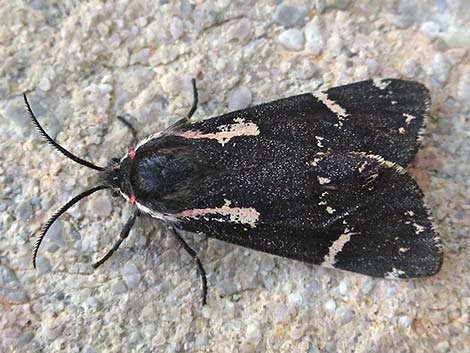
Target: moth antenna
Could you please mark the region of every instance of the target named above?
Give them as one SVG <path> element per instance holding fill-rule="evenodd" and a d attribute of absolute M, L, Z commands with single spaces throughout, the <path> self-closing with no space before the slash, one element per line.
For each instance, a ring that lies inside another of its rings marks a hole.
<path fill-rule="evenodd" d="M 64 213 L 71 207 L 79 201 L 88 196 L 100 190 L 109 188 L 110 187 L 105 185 L 101 185 L 88 190 L 87 190 L 76 196 L 69 201 L 63 206 L 55 212 L 41 228 L 41 232 L 36 242 L 33 252 L 33 267 L 36 268 L 36 260 L 39 248 L 47 232 L 54 222 Z"/>
<path fill-rule="evenodd" d="M 27 110 L 34 124 L 39 131 L 42 136 L 57 150 L 63 154 L 70 159 L 74 161 L 79 164 L 83 165 L 94 170 L 102 171 L 105 169 L 102 167 L 100 167 L 77 156 L 67 150 L 56 142 L 53 138 L 49 136 L 39 123 L 33 112 L 31 107 L 27 99 L 26 93 L 23 93 L 23 95 Z"/>

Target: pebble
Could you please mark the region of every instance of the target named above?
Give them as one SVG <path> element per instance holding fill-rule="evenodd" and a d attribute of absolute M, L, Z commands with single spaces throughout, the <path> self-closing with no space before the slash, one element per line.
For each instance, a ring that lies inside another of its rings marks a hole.
<path fill-rule="evenodd" d="M 346 307 L 345 306 L 341 306 L 337 311 L 337 314 L 340 321 L 342 325 L 344 325 L 352 321 L 353 319 L 353 315 L 351 311 Z"/>
<path fill-rule="evenodd" d="M 17 303 L 25 303 L 29 301 L 29 299 L 25 291 L 23 290 L 15 290 L 17 291 L 12 291 L 7 294 L 7 298 L 11 301 Z"/>
<path fill-rule="evenodd" d="M 100 22 L 97 26 L 96 28 L 99 34 L 103 37 L 107 36 L 109 32 L 110 27 L 105 24 L 106 23 Z"/>
<path fill-rule="evenodd" d="M 337 346 L 336 342 L 332 341 L 328 341 L 325 346 L 325 352 L 332 352 L 336 353 L 337 351 Z"/>
<path fill-rule="evenodd" d="M 326 1 L 327 0 L 314 0 L 315 8 L 319 13 L 323 13 L 326 9 L 327 6 Z"/>
<path fill-rule="evenodd" d="M 242 41 L 249 36 L 252 30 L 252 25 L 250 21 L 246 18 L 242 18 L 230 32 L 229 35 L 229 39 L 233 38 L 239 40 L 237 41 Z"/>
<path fill-rule="evenodd" d="M 190 2 L 186 0 L 182 0 L 180 4 L 180 10 L 179 8 L 180 14 L 183 18 L 187 18 L 191 15 L 193 8 Z"/>
<path fill-rule="evenodd" d="M 368 59 L 366 63 L 367 63 L 367 67 L 369 75 L 372 77 L 373 77 L 377 75 L 379 71 L 379 64 L 376 60 L 372 59 Z"/>
<path fill-rule="evenodd" d="M 375 287 L 377 282 L 372 278 L 366 278 L 361 288 L 361 292 L 365 294 L 370 294 Z"/>
<path fill-rule="evenodd" d="M 342 295 L 344 296 L 347 295 L 348 291 L 348 282 L 346 280 L 342 280 L 344 281 L 341 281 L 338 287 L 338 292 Z"/>
<path fill-rule="evenodd" d="M 404 63 L 402 67 L 402 71 L 405 76 L 409 78 L 413 78 L 417 76 L 418 75 L 421 68 L 421 67 L 418 62 L 414 59 L 407 59 Z"/>
<path fill-rule="evenodd" d="M 81 353 L 97 353 L 99 352 L 92 347 L 90 346 L 85 346 L 82 352 L 81 350 Z"/>
<path fill-rule="evenodd" d="M 395 288 L 393 284 L 391 285 L 386 285 L 384 289 L 384 293 L 387 298 L 394 298 L 396 295 L 397 290 L 396 287 Z"/>
<path fill-rule="evenodd" d="M 457 87 L 457 97 L 463 104 L 466 108 L 466 109 L 470 109 L 470 66 L 466 66 L 466 71 L 464 68 L 463 73 L 460 77 L 460 79 L 459 83 Z"/>
<path fill-rule="evenodd" d="M 231 92 L 228 98 L 228 106 L 230 111 L 237 110 L 247 108 L 251 103 L 252 99 L 252 95 L 250 90 L 247 87 L 243 86 L 237 88 Z"/>
<path fill-rule="evenodd" d="M 38 258 L 36 263 L 36 267 L 39 272 L 39 273 L 44 274 L 49 273 L 52 267 L 50 262 L 48 258 L 43 256 Z"/>
<path fill-rule="evenodd" d="M 433 58 L 432 67 L 432 76 L 435 81 L 437 81 L 438 84 L 442 86 L 447 80 L 451 67 L 446 57 L 441 53 L 436 53 Z"/>
<path fill-rule="evenodd" d="M 22 97 L 17 96 L 13 98 L 9 99 L 0 111 L 0 113 L 4 118 L 6 120 L 13 123 L 15 125 L 20 128 L 24 128 L 25 126 L 30 124 L 30 120 L 25 112 L 24 106 L 24 102 Z M 6 101 L 0 101 L 0 107 L 2 106 L 2 102 Z"/>
<path fill-rule="evenodd" d="M 290 29 L 281 33 L 277 38 L 281 45 L 285 48 L 289 50 L 296 51 L 302 51 L 305 45 L 305 40 L 304 35 L 301 30 L 295 29 Z"/>
<path fill-rule="evenodd" d="M 13 271 L 9 268 L 4 266 L 0 266 L 0 287 L 6 286 L 8 284 L 13 283 L 17 283 L 18 279 L 14 271 Z"/>
<path fill-rule="evenodd" d="M 27 199 L 19 203 L 15 209 L 15 217 L 18 219 L 22 220 L 26 220 L 31 218 L 33 214 L 32 206 Z"/>
<path fill-rule="evenodd" d="M 326 310 L 331 311 L 335 311 L 336 309 L 336 302 L 332 299 L 331 299 L 327 301 L 324 306 Z"/>
<path fill-rule="evenodd" d="M 102 303 L 96 297 L 92 296 L 86 299 L 83 304 L 84 308 L 96 310 L 102 307 Z"/>
<path fill-rule="evenodd" d="M 286 322 L 288 321 L 290 317 L 287 306 L 281 303 L 276 303 L 271 306 L 271 316 L 272 320 L 276 323 L 281 323 Z"/>
<path fill-rule="evenodd" d="M 291 293 L 288 298 L 288 300 L 289 304 L 295 307 L 300 307 L 304 305 L 305 303 L 304 297 L 303 296 L 301 292 L 294 292 L 296 293 Z"/>
<path fill-rule="evenodd" d="M 298 25 L 300 26 L 304 25 L 305 21 L 305 17 L 307 16 L 307 9 L 304 7 L 296 7 L 283 3 L 277 7 L 277 8 L 273 16 L 273 20 L 278 24 L 284 27 L 293 27 Z"/>
<path fill-rule="evenodd" d="M 150 50 L 149 48 L 145 48 L 131 55 L 130 62 L 131 65 L 138 64 L 140 64 L 147 65 L 149 60 L 150 54 Z"/>
<path fill-rule="evenodd" d="M 342 10 L 346 10 L 349 6 L 351 2 L 351 0 L 326 0 L 326 6 L 329 8 L 334 8 Z"/>
<path fill-rule="evenodd" d="M 315 279 L 311 281 L 309 285 L 309 289 L 314 292 L 319 290 L 320 288 L 320 286 L 317 280 L 316 281 Z"/>
<path fill-rule="evenodd" d="M 308 353 L 321 353 L 321 351 L 317 346 L 313 345 L 309 348 L 309 349 Z"/>
<path fill-rule="evenodd" d="M 176 40 L 182 36 L 184 32 L 184 28 L 182 20 L 177 17 L 174 17 L 170 25 L 170 33 L 174 40 L 175 39 Z"/>
<path fill-rule="evenodd" d="M 17 338 L 17 346 L 21 347 L 29 343 L 34 337 L 34 333 L 31 331 L 25 331 L 27 332 L 22 332 Z"/>
<path fill-rule="evenodd" d="M 402 327 L 406 328 L 410 326 L 412 321 L 410 317 L 406 315 L 404 315 L 399 317 L 399 323 Z"/>
<path fill-rule="evenodd" d="M 251 344 L 247 342 L 243 342 L 239 347 L 238 353 L 257 353 L 258 351 L 257 347 L 252 344 Z"/>
<path fill-rule="evenodd" d="M 312 78 L 315 74 L 317 71 L 317 69 L 313 63 L 312 63 L 308 60 L 302 60 L 302 62 L 295 67 L 294 72 L 293 72 L 296 78 L 302 80 L 308 80 Z"/>
<path fill-rule="evenodd" d="M 122 294 L 126 292 L 127 292 L 127 288 L 125 283 L 122 281 L 120 280 L 118 281 L 112 285 L 111 290 L 113 294 Z"/>
<path fill-rule="evenodd" d="M 226 279 L 222 279 L 221 281 L 217 282 L 216 286 L 217 285 L 223 291 L 224 295 L 229 296 L 237 292 L 237 288 L 235 284 L 231 281 Z"/>
<path fill-rule="evenodd" d="M 289 333 L 289 337 L 294 340 L 297 340 L 304 336 L 304 333 L 305 331 L 303 327 L 294 327 Z"/>
<path fill-rule="evenodd" d="M 52 242 L 61 247 L 66 245 L 65 241 L 63 237 L 63 224 L 62 220 L 58 219 L 49 229 L 47 235 L 49 242 Z"/>
<path fill-rule="evenodd" d="M 45 91 L 49 91 L 51 87 L 51 84 L 48 78 L 44 77 L 38 82 L 38 83 L 37 87 L 41 90 L 47 92 Z"/>
<path fill-rule="evenodd" d="M 98 91 L 103 95 L 107 94 L 112 92 L 113 88 L 113 86 L 111 84 L 107 83 L 99 83 L 97 87 Z"/>
<path fill-rule="evenodd" d="M 319 55 L 323 50 L 325 46 L 326 42 L 326 38 L 324 30 L 324 26 L 323 22 L 319 16 L 315 16 L 305 27 L 305 34 L 306 46 L 305 44 L 306 49 L 314 55 Z"/>
<path fill-rule="evenodd" d="M 181 92 L 182 86 L 182 82 L 180 78 L 172 74 L 167 74 L 162 77 L 162 78 L 160 82 L 164 91 L 169 94 L 172 95 L 177 95 Z"/>
<path fill-rule="evenodd" d="M 260 322 L 258 321 L 252 321 L 247 325 L 245 339 L 246 337 L 247 342 L 248 342 L 256 346 L 260 342 L 262 337 L 262 333 L 260 329 Z"/>
<path fill-rule="evenodd" d="M 127 262 L 121 270 L 121 274 L 125 283 L 128 288 L 135 288 L 139 285 L 141 278 L 141 276 L 136 265 L 132 262 Z"/>
<path fill-rule="evenodd" d="M 440 37 L 448 47 L 453 48 L 470 48 L 470 28 L 456 28 L 440 34 Z"/>
<path fill-rule="evenodd" d="M 89 203 L 89 207 L 93 214 L 104 217 L 108 216 L 111 213 L 112 209 L 111 201 L 108 195 L 104 194 L 102 194 L 92 198 L 92 199 Z"/>
<path fill-rule="evenodd" d="M 209 342 L 209 339 L 207 334 L 203 333 L 196 337 L 195 344 L 196 347 L 206 346 Z"/>
<path fill-rule="evenodd" d="M 421 24 L 421 30 L 425 36 L 432 40 L 436 39 L 439 35 L 440 30 L 440 26 L 436 22 L 430 21 L 426 21 Z"/>
<path fill-rule="evenodd" d="M 47 322 L 42 322 L 43 326 L 40 332 L 40 336 L 44 338 L 44 339 L 48 341 L 52 341 L 56 339 L 61 333 L 64 327 L 64 325 L 62 325 L 57 322 L 49 322 L 45 321 Z"/>

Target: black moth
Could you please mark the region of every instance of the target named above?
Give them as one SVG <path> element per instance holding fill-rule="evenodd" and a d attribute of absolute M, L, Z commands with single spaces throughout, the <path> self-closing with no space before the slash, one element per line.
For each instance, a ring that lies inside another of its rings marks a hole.
<path fill-rule="evenodd" d="M 419 187 L 403 169 L 417 153 L 421 133 L 430 108 L 430 98 L 427 89 L 420 83 L 395 79 L 363 81 L 318 92 L 298 95 L 196 122 L 189 120 L 197 107 L 197 93 L 194 79 L 194 102 L 188 116 L 172 126 L 141 141 L 122 158 L 113 160 L 108 167 L 99 167 L 74 155 L 55 142 L 43 129 L 35 117 L 25 96 L 27 108 L 36 126 L 49 143 L 68 157 L 81 164 L 99 171 L 101 184 L 72 199 L 52 216 L 43 227 L 34 250 L 33 260 L 34 264 L 40 244 L 53 222 L 71 206 L 86 196 L 103 189 L 114 189 L 133 204 L 134 210 L 113 247 L 94 267 L 107 260 L 127 236 L 138 217 L 147 214 L 164 223 L 195 260 L 202 280 L 202 299 L 205 304 L 207 287 L 205 272 L 196 254 L 181 237 L 180 230 L 198 233 L 257 250 L 310 263 L 385 278 L 411 278 L 432 275 L 439 271 L 443 257 L 439 238 L 434 230 Z"/>

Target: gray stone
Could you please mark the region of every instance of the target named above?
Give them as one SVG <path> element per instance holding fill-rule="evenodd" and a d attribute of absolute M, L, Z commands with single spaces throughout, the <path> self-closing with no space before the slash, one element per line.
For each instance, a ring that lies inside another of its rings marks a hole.
<path fill-rule="evenodd" d="M 326 42 L 326 38 L 324 30 L 324 25 L 322 20 L 319 16 L 315 16 L 305 27 L 305 39 L 306 43 L 305 48 L 314 55 L 319 55 L 323 50 L 325 46 Z"/>
<path fill-rule="evenodd" d="M 435 22 L 431 21 L 427 21 L 421 24 L 421 29 L 424 34 L 430 39 L 434 39 L 438 38 L 440 30 L 440 25 Z"/>
<path fill-rule="evenodd" d="M 170 32 L 172 36 L 175 40 L 179 38 L 183 35 L 184 32 L 184 28 L 182 20 L 176 17 L 174 17 L 170 25 Z"/>
<path fill-rule="evenodd" d="M 12 284 L 18 283 L 18 279 L 14 271 L 9 268 L 5 266 L 0 266 L 0 286 L 6 286 Z"/>
<path fill-rule="evenodd" d="M 230 93 L 228 100 L 228 104 L 230 111 L 237 110 L 246 108 L 250 105 L 252 98 L 251 92 L 247 87 L 243 86 L 237 88 Z"/>
<path fill-rule="evenodd" d="M 273 321 L 277 323 L 281 323 L 286 322 L 288 321 L 290 316 L 289 314 L 288 307 L 285 305 L 281 303 L 276 303 L 271 305 L 271 309 L 270 313 Z"/>
<path fill-rule="evenodd" d="M 92 198 L 89 204 L 89 207 L 93 214 L 104 217 L 108 216 L 111 212 L 112 210 L 112 206 L 111 201 L 108 195 L 103 193 L 101 194 L 96 196 Z"/>
<path fill-rule="evenodd" d="M 34 333 L 31 331 L 25 331 L 27 332 L 22 332 L 17 338 L 17 345 L 18 347 L 22 347 L 27 344 L 31 342 L 31 341 L 34 337 Z"/>
<path fill-rule="evenodd" d="M 52 267 L 50 262 L 48 258 L 43 256 L 41 257 L 39 257 L 36 261 L 36 267 L 39 272 L 39 273 L 44 274 L 49 273 Z"/>
<path fill-rule="evenodd" d="M 29 301 L 29 298 L 27 294 L 24 290 L 18 289 L 20 290 L 14 290 L 8 293 L 7 294 L 7 298 L 11 301 L 15 303 L 25 303 Z"/>
<path fill-rule="evenodd" d="M 307 9 L 304 7 L 296 7 L 283 3 L 277 7 L 275 12 L 273 16 L 273 20 L 280 25 L 286 27 L 293 27 L 298 25 L 300 26 L 305 23 L 305 18 L 307 15 Z"/>
<path fill-rule="evenodd" d="M 303 34 L 300 30 L 296 29 L 290 29 L 288 30 L 283 32 L 278 36 L 278 40 L 285 48 L 289 50 L 298 51 L 303 50 L 305 43 L 304 35 Z"/>
<path fill-rule="evenodd" d="M 132 262 L 127 262 L 121 270 L 121 274 L 125 283 L 128 288 L 135 288 L 139 285 L 141 278 L 141 276 L 136 265 Z"/>
<path fill-rule="evenodd" d="M 0 115 L 2 115 L 5 121 L 13 123 L 17 127 L 22 129 L 31 124 L 30 120 L 25 112 L 24 103 L 23 99 L 20 95 L 10 99 L 6 101 L 0 101 Z"/>
<path fill-rule="evenodd" d="M 122 294 L 126 292 L 127 292 L 127 287 L 124 281 L 119 280 L 111 286 L 111 292 L 114 294 Z"/>
<path fill-rule="evenodd" d="M 335 311 L 337 306 L 335 301 L 332 299 L 328 299 L 330 300 L 326 301 L 325 305 L 324 305 L 326 310 L 329 311 Z"/>
<path fill-rule="evenodd" d="M 433 58 L 432 67 L 432 76 L 436 83 L 437 83 L 442 86 L 447 80 L 451 67 L 447 58 L 441 53 L 436 53 Z"/>
<path fill-rule="evenodd" d="M 404 315 L 399 317 L 399 322 L 402 327 L 407 328 L 410 326 L 412 321 L 410 317 L 406 315 Z"/>
<path fill-rule="evenodd" d="M 327 0 L 326 3 L 327 7 L 330 8 L 334 8 L 342 10 L 346 10 L 349 6 L 351 2 L 351 0 Z"/>

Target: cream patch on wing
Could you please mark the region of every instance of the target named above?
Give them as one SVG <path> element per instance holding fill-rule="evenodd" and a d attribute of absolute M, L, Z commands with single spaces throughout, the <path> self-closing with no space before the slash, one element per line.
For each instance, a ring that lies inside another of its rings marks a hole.
<path fill-rule="evenodd" d="M 235 118 L 233 124 L 228 124 L 219 126 L 216 128 L 220 131 L 210 133 L 206 133 L 198 131 L 191 131 L 191 130 L 174 134 L 177 136 L 189 139 L 212 139 L 216 140 L 223 146 L 234 137 L 251 136 L 256 136 L 260 134 L 260 131 L 257 125 L 252 122 L 247 122 L 242 118 Z"/>
<path fill-rule="evenodd" d="M 336 257 L 343 249 L 346 244 L 351 240 L 351 236 L 360 233 L 354 233 L 350 232 L 348 228 L 346 228 L 343 234 L 340 235 L 338 239 L 334 241 L 328 250 L 328 255 L 327 253 L 324 257 L 324 261 L 320 264 L 323 266 L 328 267 L 333 267 L 336 262 Z"/>
<path fill-rule="evenodd" d="M 342 107 L 336 102 L 330 99 L 325 91 L 319 91 L 312 94 L 316 98 L 327 107 L 330 111 L 336 115 L 338 119 L 338 124 L 340 128 L 343 124 L 343 122 L 347 116 L 349 116 L 344 108 Z"/>
<path fill-rule="evenodd" d="M 247 208 L 231 207 L 231 200 L 224 200 L 225 202 L 222 207 L 213 208 L 197 209 L 193 209 L 185 210 L 175 215 L 175 216 L 180 217 L 200 219 L 201 218 L 212 221 L 223 222 L 227 222 L 227 218 L 217 218 L 217 216 L 229 216 L 229 223 L 246 224 L 254 228 L 259 219 L 260 213 L 254 208 Z"/>

